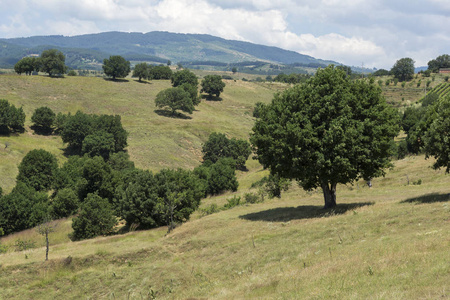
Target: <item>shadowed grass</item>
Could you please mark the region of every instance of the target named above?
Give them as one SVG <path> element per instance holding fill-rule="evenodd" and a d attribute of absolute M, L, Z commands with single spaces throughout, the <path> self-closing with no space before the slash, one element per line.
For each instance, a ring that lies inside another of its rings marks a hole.
<path fill-rule="evenodd" d="M 449 202 L 450 200 L 450 193 L 446 194 L 433 193 L 425 195 L 408 199 L 401 201 L 401 203 L 408 203 L 423 204 L 439 202 Z"/>

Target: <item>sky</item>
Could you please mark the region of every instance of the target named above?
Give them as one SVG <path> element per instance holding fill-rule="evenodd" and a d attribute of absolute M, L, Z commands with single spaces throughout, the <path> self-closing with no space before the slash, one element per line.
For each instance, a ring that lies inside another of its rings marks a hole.
<path fill-rule="evenodd" d="M 425 66 L 429 60 L 450 52 L 450 0 L 246 0 L 45 0 L 0 0 L 0 38 L 25 37 L 39 35 L 62 35 L 69 36 L 110 31 L 137 32 L 164 31 L 180 33 L 194 33 L 209 34 L 227 39 L 237 40 L 278 47 L 327 60 L 332 60 L 348 65 L 390 69 L 399 58 L 408 57 L 413 58 L 416 67 Z"/>

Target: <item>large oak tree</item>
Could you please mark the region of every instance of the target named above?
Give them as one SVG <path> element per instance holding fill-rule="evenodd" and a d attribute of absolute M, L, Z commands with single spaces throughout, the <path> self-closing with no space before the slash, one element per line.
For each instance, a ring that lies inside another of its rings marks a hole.
<path fill-rule="evenodd" d="M 351 81 L 344 71 L 338 69 L 333 66 L 318 70 L 316 75 L 303 84 L 295 86 L 274 97 L 272 103 L 262 107 L 259 117 L 255 122 L 251 139 L 257 158 L 264 167 L 270 169 L 271 173 L 297 180 L 306 191 L 320 187 L 323 191 L 326 208 L 336 207 L 336 185 L 350 183 L 360 178 L 367 179 L 385 174 L 383 169 L 389 166 L 393 139 L 399 131 L 397 112 L 387 105 L 380 89 L 371 82 L 363 80 Z"/>

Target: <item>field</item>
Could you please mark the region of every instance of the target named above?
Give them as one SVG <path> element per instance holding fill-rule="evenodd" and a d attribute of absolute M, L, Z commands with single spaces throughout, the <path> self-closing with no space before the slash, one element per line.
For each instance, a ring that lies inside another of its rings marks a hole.
<path fill-rule="evenodd" d="M 71 219 L 58 220 L 54 233 L 50 234 L 50 260 L 45 262 L 44 238 L 33 229 L 2 238 L 1 243 L 12 248 L 17 239 L 34 241 L 37 248 L 0 254 L 0 299 L 313 299 L 450 299 L 450 177 L 441 170 L 431 170 L 432 160 L 425 160 L 423 156 L 410 156 L 396 162 L 385 177 L 374 179 L 372 189 L 361 181 L 353 185 L 338 186 L 338 208 L 333 211 L 322 211 L 323 200 L 321 191 L 305 192 L 294 184 L 280 199 L 267 200 L 263 203 L 240 206 L 206 216 L 195 213 L 190 220 L 166 236 L 167 228 L 140 231 L 72 243 L 67 236 L 71 229 Z M 127 82 L 112 82 L 97 78 L 70 77 L 62 79 L 0 75 L 0 95 L 17 106 L 23 105 L 29 126 L 29 118 L 36 107 L 45 105 L 57 112 L 74 112 L 79 109 L 91 113 L 121 114 L 125 129 L 130 132 L 128 152 L 138 167 L 153 170 L 169 167 L 192 168 L 200 163 L 200 147 L 211 131 L 222 131 L 231 137 L 247 138 L 253 122 L 251 111 L 256 101 L 268 102 L 276 91 L 286 87 L 282 85 L 228 81 L 220 102 L 203 101 L 189 119 L 168 118 L 156 113 L 153 100 L 158 90 L 170 86 L 169 81 L 154 81 L 144 84 L 131 79 Z M 29 128 L 25 134 L 0 138 L 0 145 L 9 145 L 1 151 L 0 172 L 2 188 L 7 192 L 13 187 L 17 165 L 28 150 L 43 147 L 56 154 L 62 164 L 64 146 L 58 136 L 35 136 Z M 221 207 L 228 198 L 249 192 L 251 184 L 267 173 L 251 158 L 247 163 L 249 171 L 239 173 L 240 189 L 236 192 L 208 198 L 202 202 L 203 209 L 214 202 Z M 390 97 L 396 103 L 402 103 L 398 92 Z"/>

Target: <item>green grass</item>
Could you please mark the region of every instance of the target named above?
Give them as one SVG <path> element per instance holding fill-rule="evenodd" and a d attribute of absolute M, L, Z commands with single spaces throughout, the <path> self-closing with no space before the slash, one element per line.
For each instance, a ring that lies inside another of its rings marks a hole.
<path fill-rule="evenodd" d="M 61 227 L 51 234 L 50 262 L 44 262 L 43 238 L 31 230 L 2 241 L 5 245 L 26 233 L 26 239 L 36 239 L 39 248 L 0 255 L 0 295 L 9 299 L 37 298 L 41 299 L 116 298 L 145 299 L 151 291 L 157 292 L 157 299 L 231 299 L 257 298 L 274 299 L 445 299 L 449 297 L 450 262 L 448 250 L 450 246 L 450 176 L 428 168 L 431 162 L 418 155 L 395 162 L 396 167 L 383 178 L 374 179 L 371 190 L 362 182 L 351 186 L 338 186 L 338 208 L 334 211 L 323 211 L 321 191 L 307 193 L 294 186 L 280 198 L 257 204 L 240 206 L 201 218 L 197 215 L 167 236 L 165 228 L 75 242 L 65 241 L 61 237 L 68 233 L 70 220 L 63 220 Z M 407 185 L 405 174 L 412 180 L 422 179 L 422 185 Z M 221 200 L 210 198 L 203 205 Z M 235 194 L 247 192 L 245 188 Z"/>
<path fill-rule="evenodd" d="M 48 105 L 54 112 L 74 113 L 78 110 L 96 114 L 121 114 L 123 126 L 129 133 L 128 146 L 127 150 L 137 167 L 157 171 L 163 168 L 186 168 L 191 169 L 201 163 L 201 144 L 207 140 L 210 133 L 216 131 L 224 133 L 230 137 L 247 138 L 253 123 L 251 115 L 254 105 L 257 101 L 268 102 L 272 99 L 274 93 L 283 88 L 283 85 L 263 85 L 254 83 L 230 80 L 225 81 L 227 85 L 221 95 L 222 101 L 209 101 L 203 100 L 189 119 L 170 118 L 157 114 L 154 102 L 155 96 L 160 90 L 170 87 L 170 81 L 155 81 L 140 83 L 133 79 L 123 82 L 115 82 L 94 77 L 80 77 L 50 78 L 46 76 L 32 76 L 0 75 L 0 97 L 17 106 L 22 106 L 27 116 L 26 120 L 27 132 L 18 136 L 0 136 L 0 154 L 3 158 L 0 162 L 0 176 L 7 179 L 0 182 L 0 186 L 7 192 L 14 188 L 17 166 L 29 150 L 36 148 L 53 149 L 50 151 L 56 154 L 60 163 L 64 161 L 62 154 L 64 146 L 59 137 L 47 137 L 35 136 L 29 128 L 31 116 L 36 108 Z M 6 142 L 11 145 L 3 149 Z"/>
<path fill-rule="evenodd" d="M 0 255 L 0 299 L 150 299 L 153 292 L 160 299 L 450 299 L 450 175 L 445 175 L 443 170 L 431 170 L 432 161 L 420 156 L 409 156 L 394 163 L 395 167 L 383 177 L 374 179 L 370 190 L 364 182 L 338 186 L 336 211 L 324 211 L 321 190 L 305 192 L 295 184 L 282 197 L 257 204 L 244 205 L 203 217 L 197 211 L 189 221 L 166 236 L 167 227 L 75 242 L 68 239 L 71 228 L 71 219 L 59 220 L 55 232 L 50 234 L 50 260 L 45 262 L 44 238 L 32 229 L 1 238 L 0 243 L 9 247 L 9 252 Z M 116 83 L 96 78 L 77 77 L 55 80 L 45 77 L 4 76 L 0 78 L 0 92 L 14 105 L 23 105 L 28 116 L 37 106 L 46 105 L 57 111 L 73 111 L 82 106 L 85 112 L 122 114 L 125 128 L 130 131 L 129 152 L 138 167 L 157 170 L 163 167 L 193 167 L 201 161 L 200 145 L 211 131 L 220 131 L 239 138 L 247 137 L 252 124 L 251 109 L 256 101 L 269 102 L 276 87 L 239 81 L 227 81 L 222 102 L 202 102 L 190 119 L 174 119 L 156 115 L 153 100 L 158 90 L 170 86 L 168 81 L 142 84 L 133 81 Z M 10 174 L 26 152 L 36 146 L 48 147 L 62 162 L 62 143 L 58 137 L 40 137 L 27 132 L 18 136 L 0 137 L 0 143 L 11 142 L 2 154 L 1 166 L 11 165 L 11 170 L 0 174 L 4 178 L 11 178 L 7 186 L 13 186 L 15 177 Z M 257 191 L 250 189 L 251 184 L 267 174 L 256 161 L 248 160 L 249 172 L 238 172 L 240 187 L 238 191 L 204 199 L 202 208 L 214 203 L 223 207 L 227 198 Z M 15 252 L 13 246 L 17 239 L 34 241 L 38 248 Z"/>

